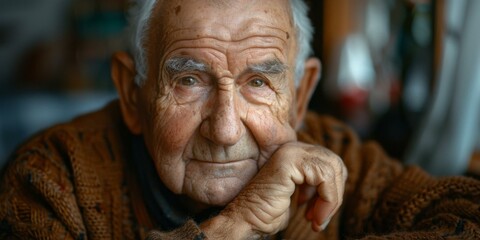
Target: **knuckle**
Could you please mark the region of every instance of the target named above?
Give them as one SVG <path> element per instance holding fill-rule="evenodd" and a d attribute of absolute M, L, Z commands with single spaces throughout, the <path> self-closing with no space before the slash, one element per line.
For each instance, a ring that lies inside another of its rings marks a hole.
<path fill-rule="evenodd" d="M 332 165 L 327 164 L 323 166 L 319 166 L 319 170 L 321 175 L 323 179 L 323 181 L 332 181 L 336 176 L 337 175 L 335 170 Z"/>

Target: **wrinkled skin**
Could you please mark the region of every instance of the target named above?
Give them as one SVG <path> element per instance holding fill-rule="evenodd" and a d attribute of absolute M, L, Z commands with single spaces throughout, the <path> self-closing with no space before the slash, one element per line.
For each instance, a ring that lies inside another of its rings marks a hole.
<path fill-rule="evenodd" d="M 157 160 L 157 170 L 163 182 L 175 193 L 183 193 L 200 202 L 218 205 L 224 205 L 233 199 L 281 144 L 295 140 L 295 131 L 289 123 L 289 119 L 294 91 L 290 80 L 294 77 L 290 68 L 285 74 L 269 77 L 250 73 L 246 70 L 249 65 L 272 59 L 277 59 L 292 66 L 291 60 L 294 54 L 292 39 L 287 40 L 285 31 L 276 28 L 273 20 L 280 22 L 282 26 L 288 26 L 288 17 L 254 11 L 252 4 L 233 3 L 225 12 L 197 1 L 192 1 L 188 3 L 164 4 L 165 9 L 177 8 L 177 16 L 162 18 L 174 20 L 166 23 L 165 37 L 162 41 L 164 48 L 160 49 L 159 69 L 162 78 L 157 81 L 149 81 L 145 87 L 159 90 L 142 95 L 147 103 L 153 99 L 154 103 L 144 125 L 146 129 L 156 129 L 152 132 L 143 132 L 152 156 Z M 166 74 L 165 61 L 177 56 L 187 56 L 206 64 L 211 69 L 206 72 L 185 72 L 170 77 Z M 196 81 L 191 87 L 181 83 L 184 77 L 192 77 Z M 231 17 L 234 11 L 247 12 L 250 16 L 242 16 L 237 19 Z M 257 78 L 266 82 L 263 86 L 258 87 L 250 86 Z M 250 19 L 260 14 L 265 15 L 264 22 Z M 251 30 L 255 26 L 262 27 L 262 34 Z M 196 12 L 207 13 L 216 12 L 205 16 Z"/>
<path fill-rule="evenodd" d="M 132 82 L 135 71 L 131 60 L 126 54 L 118 53 L 113 60 L 112 74 L 120 95 L 123 117 L 133 134 L 143 134 L 147 147 L 162 181 L 173 192 L 187 196 L 199 209 L 213 205 L 228 206 L 219 216 L 201 225 L 210 237 L 224 237 L 225 221 L 235 225 L 235 231 L 229 231 L 230 237 L 239 238 L 249 237 L 256 232 L 273 234 L 287 225 L 290 200 L 296 185 L 305 183 L 317 190 L 318 199 L 307 214 L 315 230 L 320 230 L 320 226 L 337 210 L 341 202 L 346 171 L 339 158 L 324 148 L 296 142 L 295 127 L 299 125 L 317 78 L 319 67 L 318 60 L 306 65 L 306 76 L 297 90 L 294 85 L 294 63 L 296 52 L 295 32 L 291 22 L 288 2 L 284 0 L 240 1 L 202 1 L 186 0 L 158 3 L 155 8 L 146 44 L 148 64 L 147 80 L 144 86 L 138 87 Z M 205 68 L 171 71 L 171 59 L 189 59 Z M 269 65 L 273 62 L 280 70 L 272 72 L 255 70 L 257 66 Z"/>
<path fill-rule="evenodd" d="M 311 221 L 313 230 L 317 231 L 322 230 L 329 221 L 333 214 L 337 211 L 343 195 L 343 185 L 346 176 L 346 172 L 341 161 L 335 154 L 324 148 L 297 142 L 291 142 L 283 145 L 278 149 L 251 182 L 227 207 L 224 214 L 234 219 L 236 218 L 245 219 L 249 226 L 255 226 L 255 230 L 264 233 L 274 233 L 284 228 L 288 222 L 290 202 L 290 198 L 294 192 L 295 186 L 303 184 L 313 186 L 319 196 L 313 203 L 306 215 L 307 219 Z M 272 173 L 276 176 L 272 178 Z"/>

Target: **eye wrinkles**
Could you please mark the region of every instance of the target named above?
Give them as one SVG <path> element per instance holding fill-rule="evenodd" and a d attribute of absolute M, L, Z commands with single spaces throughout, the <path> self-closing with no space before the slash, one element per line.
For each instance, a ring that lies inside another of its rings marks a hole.
<path fill-rule="evenodd" d="M 163 69 L 167 75 L 166 84 L 171 85 L 171 89 L 178 105 L 195 102 L 205 101 L 203 99 L 210 99 L 211 91 L 219 91 L 235 89 L 248 102 L 254 104 L 264 104 L 271 105 L 278 100 L 278 95 L 287 93 L 289 79 L 287 78 L 289 66 L 275 56 L 264 57 L 262 56 L 250 56 L 243 60 L 234 61 L 229 65 L 225 65 L 218 59 L 213 60 L 209 57 L 196 57 L 182 54 L 172 56 L 166 60 Z M 233 70 L 227 68 L 231 66 Z M 218 64 L 218 66 L 212 65 L 213 64 Z"/>

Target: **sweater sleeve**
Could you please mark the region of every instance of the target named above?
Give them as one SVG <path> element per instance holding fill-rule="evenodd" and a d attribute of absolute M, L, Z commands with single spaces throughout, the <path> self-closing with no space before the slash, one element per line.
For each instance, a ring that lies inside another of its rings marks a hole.
<path fill-rule="evenodd" d="M 480 183 L 474 179 L 462 177 L 433 178 L 417 167 L 412 166 L 404 167 L 394 160 L 388 158 L 377 145 L 367 144 L 361 148 L 362 163 L 357 165 L 353 164 L 348 164 L 358 177 L 347 194 L 343 216 L 343 226 L 352 237 L 371 239 L 376 239 L 380 237 L 388 239 L 436 239 L 449 237 L 459 239 L 480 238 Z M 357 166 L 361 169 L 353 169 Z"/>
<path fill-rule="evenodd" d="M 202 240 L 207 239 L 206 237 L 199 227 L 193 220 L 189 220 L 188 222 L 181 227 L 169 232 L 162 232 L 157 230 L 153 230 L 147 233 L 146 239 L 149 240 Z"/>
<path fill-rule="evenodd" d="M 467 239 L 480 239 L 480 182 L 472 178 L 462 177 L 452 177 L 436 178 L 429 175 L 419 168 L 414 166 L 404 166 L 399 162 L 387 156 L 379 145 L 373 142 L 362 144 L 348 127 L 333 119 L 325 117 L 309 116 L 306 121 L 308 134 L 300 134 L 299 138 L 304 141 L 324 145 L 342 157 L 348 170 L 349 175 L 347 180 L 343 206 L 340 214 L 339 229 L 339 235 L 349 238 L 372 239 L 435 239 L 444 238 Z"/>
<path fill-rule="evenodd" d="M 73 186 L 70 181 L 66 181 L 68 173 L 52 153 L 45 142 L 37 142 L 28 147 L 21 150 L 5 170 L 0 183 L 0 239 L 82 239 L 86 237 L 85 230 L 80 212 L 73 193 Z"/>
<path fill-rule="evenodd" d="M 106 116 L 106 112 L 102 111 L 87 116 L 78 118 L 70 123 L 58 125 L 42 132 L 32 138 L 19 148 L 12 156 L 7 166 L 3 171 L 0 182 L 0 238 L 42 239 L 134 239 L 136 232 L 136 223 L 131 214 L 131 206 L 124 175 L 124 151 L 119 142 L 121 138 L 119 130 L 115 126 Z"/>

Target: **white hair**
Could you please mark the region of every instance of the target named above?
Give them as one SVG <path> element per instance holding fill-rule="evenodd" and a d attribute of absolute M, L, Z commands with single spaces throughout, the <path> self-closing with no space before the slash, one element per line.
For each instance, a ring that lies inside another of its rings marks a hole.
<path fill-rule="evenodd" d="M 134 0 L 134 4 L 129 11 L 129 32 L 132 37 L 130 40 L 130 50 L 134 58 L 136 69 L 135 81 L 138 86 L 142 86 L 146 79 L 147 65 L 144 44 L 149 28 L 149 21 L 156 2 L 158 0 Z M 292 18 L 295 28 L 295 34 L 297 42 L 297 52 L 295 66 L 295 85 L 298 86 L 303 75 L 305 62 L 310 55 L 312 54 L 311 41 L 313 37 L 313 27 L 308 16 L 308 8 L 304 0 L 289 0 L 292 14 Z"/>

